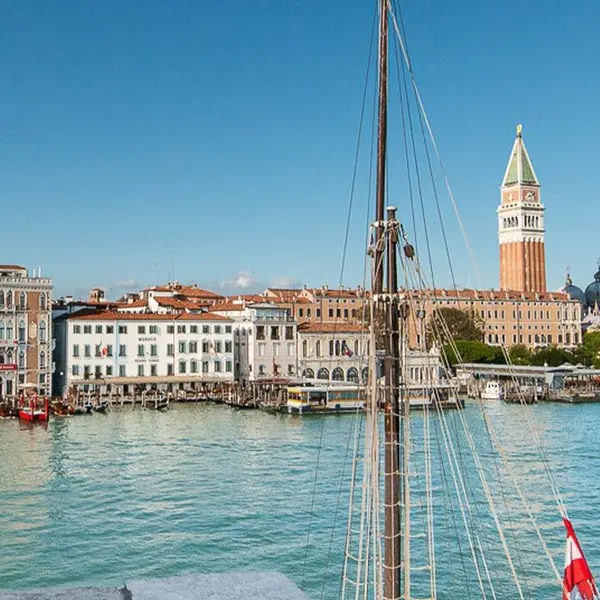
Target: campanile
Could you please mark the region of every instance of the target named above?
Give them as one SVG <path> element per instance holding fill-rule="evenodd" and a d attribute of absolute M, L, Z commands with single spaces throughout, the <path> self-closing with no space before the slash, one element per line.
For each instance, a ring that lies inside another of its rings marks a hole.
<path fill-rule="evenodd" d="M 501 202 L 498 210 L 500 257 L 500 289 L 542 293 L 546 290 L 544 235 L 544 209 L 540 197 L 540 186 L 524 143 L 521 124 L 519 126 L 501 188 Z"/>

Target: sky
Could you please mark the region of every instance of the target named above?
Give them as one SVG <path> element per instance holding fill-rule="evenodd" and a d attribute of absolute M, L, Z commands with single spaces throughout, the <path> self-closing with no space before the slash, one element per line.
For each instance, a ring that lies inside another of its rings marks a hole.
<path fill-rule="evenodd" d="M 267 286 L 362 284 L 370 186 L 374 70 L 367 76 L 375 0 L 230 0 L 224 3 L 189 0 L 0 0 L 0 196 L 2 203 L 2 263 L 19 263 L 53 278 L 56 295 L 83 295 L 93 286 L 104 287 L 112 298 L 129 289 L 173 280 L 192 282 L 228 293 L 256 291 Z M 525 141 L 540 182 L 546 211 L 546 253 L 548 288 L 561 288 L 569 264 L 574 282 L 583 287 L 592 280 L 599 255 L 600 204 L 597 182 L 600 80 L 599 2 L 580 0 L 575 5 L 554 0 L 507 0 L 500 2 L 425 0 L 402 3 L 402 14 L 416 78 L 478 267 L 473 269 L 437 165 L 431 178 L 423 149 L 418 152 L 432 256 L 435 284 L 498 287 L 497 209 L 500 186 L 518 123 L 522 123 Z M 422 224 L 413 233 L 402 151 L 402 122 L 397 100 L 390 99 L 389 197 L 409 231 L 420 239 L 420 256 L 427 263 Z M 439 195 L 441 220 L 452 258 L 450 275 L 432 183 Z M 355 154 L 359 157 L 351 212 L 348 218 Z M 365 123 L 359 125 L 366 80 Z M 342 262 L 347 220 L 349 224 L 347 252 Z M 390 80 L 390 95 L 399 84 Z"/>

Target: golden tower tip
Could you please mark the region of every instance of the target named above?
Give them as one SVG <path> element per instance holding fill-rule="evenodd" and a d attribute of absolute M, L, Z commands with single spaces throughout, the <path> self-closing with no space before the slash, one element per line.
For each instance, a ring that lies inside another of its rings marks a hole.
<path fill-rule="evenodd" d="M 517 126 L 517 136 L 520 137 L 521 137 L 522 133 L 522 125 L 520 124 L 518 125 Z"/>

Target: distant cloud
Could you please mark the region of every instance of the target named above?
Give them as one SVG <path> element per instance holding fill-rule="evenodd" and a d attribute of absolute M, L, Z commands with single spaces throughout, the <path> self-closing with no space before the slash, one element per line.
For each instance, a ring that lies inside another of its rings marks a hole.
<path fill-rule="evenodd" d="M 109 289 L 122 288 L 138 288 L 142 287 L 142 283 L 136 280 L 130 279 L 132 280 L 127 280 L 119 281 L 113 284 Z"/>
<path fill-rule="evenodd" d="M 247 290 L 256 286 L 259 282 L 254 276 L 252 271 L 240 271 L 233 279 L 220 282 L 219 286 L 222 288 Z"/>
<path fill-rule="evenodd" d="M 298 288 L 302 287 L 302 283 L 298 280 L 293 278 L 287 277 L 277 277 L 273 278 L 271 282 L 270 287 L 283 289 L 290 288 Z"/>

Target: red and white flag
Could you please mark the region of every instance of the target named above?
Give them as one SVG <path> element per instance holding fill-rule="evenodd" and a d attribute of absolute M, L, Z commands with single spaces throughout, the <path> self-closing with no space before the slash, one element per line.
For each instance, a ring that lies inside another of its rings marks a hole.
<path fill-rule="evenodd" d="M 571 522 L 567 519 L 563 518 L 567 533 L 563 590 L 563 600 L 593 600 L 598 598 L 598 592 L 593 577 L 576 536 Z"/>

